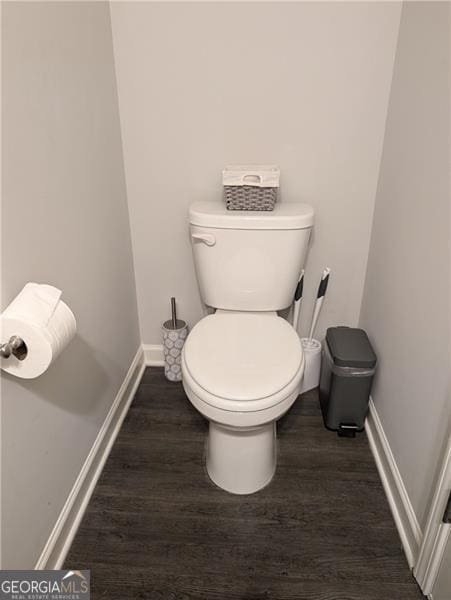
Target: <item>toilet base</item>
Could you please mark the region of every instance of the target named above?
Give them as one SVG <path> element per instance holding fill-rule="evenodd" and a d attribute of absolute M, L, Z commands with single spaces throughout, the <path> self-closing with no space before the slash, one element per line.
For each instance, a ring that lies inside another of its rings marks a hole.
<path fill-rule="evenodd" d="M 237 428 L 226 426 L 210 421 L 208 434 L 206 467 L 209 476 L 214 483 L 221 488 L 231 493 L 238 494 L 250 494 L 256 492 L 266 486 L 271 480 L 275 472 L 277 460 L 276 437 L 276 421 L 254 427 Z"/>

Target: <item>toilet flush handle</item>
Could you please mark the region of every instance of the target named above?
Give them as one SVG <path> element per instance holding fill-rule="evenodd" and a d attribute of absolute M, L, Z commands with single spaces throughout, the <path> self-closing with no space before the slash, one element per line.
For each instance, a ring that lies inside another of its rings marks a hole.
<path fill-rule="evenodd" d="M 209 246 L 211 246 L 215 245 L 216 241 L 215 236 L 211 234 L 203 233 L 192 233 L 191 235 L 192 239 L 196 241 L 197 240 L 202 242 Z"/>

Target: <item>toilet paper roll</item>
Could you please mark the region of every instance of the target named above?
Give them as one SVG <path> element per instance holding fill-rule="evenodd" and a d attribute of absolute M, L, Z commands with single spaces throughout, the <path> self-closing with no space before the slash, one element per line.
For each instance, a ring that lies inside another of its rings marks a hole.
<path fill-rule="evenodd" d="M 76 331 L 76 320 L 71 310 L 61 299 L 61 291 L 56 288 L 44 284 L 28 283 L 1 315 L 0 322 L 1 341 L 5 343 L 13 336 L 19 336 L 25 343 L 27 350 L 26 359 L 20 360 L 13 355 L 8 358 L 1 358 L 1 368 L 5 371 L 21 378 L 29 379 L 37 377 L 46 371 L 51 364 L 72 339 Z"/>
<path fill-rule="evenodd" d="M 300 392 L 301 394 L 319 386 L 321 362 L 321 351 L 322 349 L 321 344 L 317 339 L 301 338 L 301 343 L 303 348 L 305 359 L 305 366 L 303 380 Z"/>

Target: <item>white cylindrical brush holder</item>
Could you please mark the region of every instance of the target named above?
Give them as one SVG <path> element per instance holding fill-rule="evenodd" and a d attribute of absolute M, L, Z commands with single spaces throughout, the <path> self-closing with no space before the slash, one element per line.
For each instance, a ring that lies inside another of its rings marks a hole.
<path fill-rule="evenodd" d="M 165 376 L 170 381 L 177 382 L 182 380 L 181 359 L 182 349 L 188 333 L 188 325 L 183 321 L 177 319 L 175 328 L 171 319 L 167 321 L 162 326 Z"/>
<path fill-rule="evenodd" d="M 301 338 L 301 343 L 303 348 L 305 359 L 305 364 L 304 375 L 300 393 L 303 393 L 319 386 L 321 361 L 321 351 L 322 349 L 321 344 L 317 339 Z"/>

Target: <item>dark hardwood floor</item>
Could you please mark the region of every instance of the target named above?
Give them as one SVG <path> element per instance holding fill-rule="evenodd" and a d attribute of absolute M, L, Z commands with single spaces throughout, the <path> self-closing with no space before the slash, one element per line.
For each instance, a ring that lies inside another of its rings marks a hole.
<path fill-rule="evenodd" d="M 160 368 L 146 371 L 133 403 L 99 481 L 66 561 L 66 568 L 91 569 L 92 598 L 114 600 L 142 599 L 173 600 L 416 600 L 423 598 L 408 568 L 391 514 L 364 433 L 353 439 L 340 438 L 323 428 L 316 391 L 300 396 L 290 411 L 278 424 L 279 455 L 276 475 L 268 487 L 254 495 L 234 497 L 211 484 L 204 468 L 204 446 L 207 424 L 186 398 L 181 385 L 167 382 Z"/>

